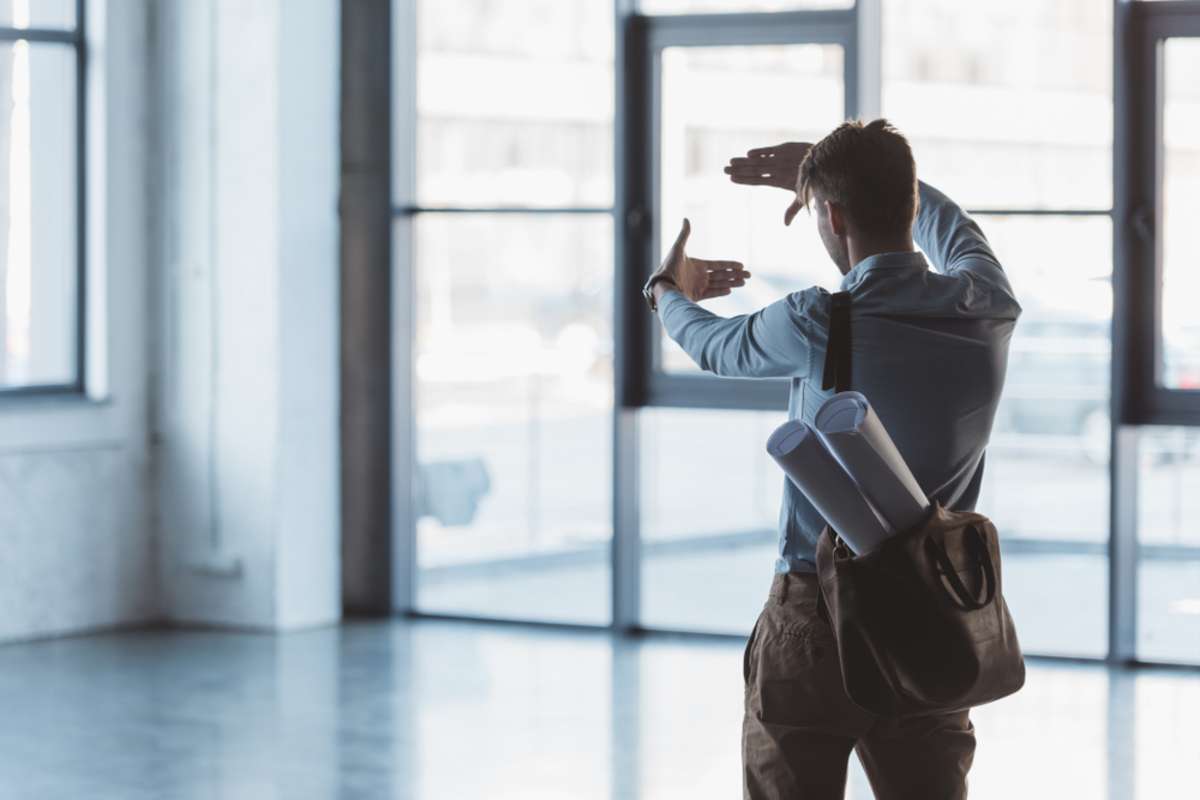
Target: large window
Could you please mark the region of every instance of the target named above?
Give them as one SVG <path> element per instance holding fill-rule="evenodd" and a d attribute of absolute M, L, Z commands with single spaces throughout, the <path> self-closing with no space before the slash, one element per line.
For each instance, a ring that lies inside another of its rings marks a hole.
<path fill-rule="evenodd" d="M 1135 497 L 1136 524 L 1123 532 L 1132 564 L 1125 581 L 1135 610 L 1134 635 L 1125 645 L 1139 660 L 1200 663 L 1200 507 L 1195 503 L 1200 453 L 1200 317 L 1194 299 L 1200 286 L 1200 260 L 1188 245 L 1190 222 L 1200 210 L 1200 145 L 1195 134 L 1200 121 L 1200 97 L 1195 78 L 1200 65 L 1200 3 L 1138 4 L 1132 8 L 1137 15 L 1131 30 L 1134 47 L 1124 101 L 1137 125 L 1130 132 L 1129 160 L 1117 185 L 1125 187 L 1125 215 L 1130 222 L 1123 230 L 1121 251 L 1131 267 L 1123 291 L 1131 298 L 1124 346 L 1127 358 L 1124 422 L 1145 425 L 1130 452 L 1129 493 Z"/>
<path fill-rule="evenodd" d="M 737 191 L 722 170 L 730 156 L 763 144 L 792 139 L 812 140 L 823 135 L 845 118 L 844 53 L 840 45 L 813 43 L 782 45 L 672 46 L 661 51 L 660 129 L 658 151 L 660 193 L 657 217 L 668 235 L 684 216 L 694 222 L 690 243 L 694 251 L 754 264 L 754 280 L 742 291 L 707 304 L 713 312 L 726 316 L 750 312 L 786 295 L 800 282 L 836 284 L 818 239 L 799 235 L 781 224 L 780 197 L 771 192 Z M 698 367 L 672 340 L 660 335 L 659 367 L 666 372 L 699 372 Z M 762 97 L 805 97 L 804 103 L 762 103 Z M 660 236 L 660 246 L 670 246 L 672 236 Z M 756 86 L 754 93 L 746 93 L 745 86 Z"/>
<path fill-rule="evenodd" d="M 725 317 L 750 312 L 804 286 L 820 283 L 835 288 L 837 274 L 813 231 L 781 223 L 787 197 L 776 190 L 749 189 L 731 184 L 723 169 L 729 158 L 754 147 L 795 139 L 818 139 L 852 112 L 853 14 L 800 13 L 754 15 L 730 26 L 720 15 L 689 20 L 670 16 L 646 17 L 633 41 L 651 86 L 639 110 L 646 121 L 646 134 L 630 142 L 650 169 L 625 187 L 627 204 L 651 209 L 651 232 L 636 255 L 639 284 L 673 240 L 683 217 L 691 219 L 690 253 L 751 263 L 755 279 L 743 290 L 705 305 Z M 652 628 L 744 633 L 761 606 L 775 561 L 783 477 L 765 454 L 765 440 L 786 417 L 787 381 L 734 381 L 705 375 L 652 318 L 644 340 L 637 343 L 643 369 L 629 378 L 643 387 L 648 407 L 639 411 L 636 443 L 638 527 L 637 623 Z"/>
<path fill-rule="evenodd" d="M 741 635 L 749 629 L 767 589 L 777 547 L 782 476 L 763 450 L 768 433 L 786 416 L 786 382 L 721 379 L 701 372 L 646 312 L 638 289 L 688 216 L 694 255 L 742 260 L 756 277 L 745 291 L 707 304 L 723 316 L 751 311 L 795 289 L 839 283 L 811 223 L 783 227 L 784 193 L 731 185 L 721 171 L 726 159 L 751 147 L 820 137 L 846 117 L 886 115 L 911 138 L 920 174 L 975 216 L 1008 272 L 1024 311 L 1011 343 L 1007 380 L 987 458 L 980 507 L 1003 531 L 1006 591 L 1027 653 L 1197 663 L 1198 510 L 1192 506 L 1200 412 L 1200 319 L 1193 309 L 1198 267 L 1186 234 L 1200 198 L 1199 97 L 1193 77 L 1200 68 L 1200 3 L 1128 3 L 1109 0 L 878 0 L 396 0 L 414 24 L 410 85 L 399 87 L 413 113 L 398 115 L 411 173 L 397 193 L 398 269 L 410 271 L 414 319 L 416 611 Z"/>
<path fill-rule="evenodd" d="M 0 0 L 0 394 L 82 389 L 82 235 L 82 74 L 83 66 L 82 3 L 71 0 Z"/>
<path fill-rule="evenodd" d="M 920 176 L 972 211 L 1006 270 L 1024 310 L 1011 342 L 1006 385 L 992 438 L 979 508 L 996 519 L 1005 537 L 1005 595 L 1021 625 L 1022 646 L 1033 652 L 1101 656 L 1106 653 L 1110 346 L 1112 250 L 1112 182 L 1111 1 L 1065 0 L 1056 3 L 995 0 L 966 4 L 945 0 L 889 0 L 883 3 L 882 111 L 911 138 Z"/>
<path fill-rule="evenodd" d="M 1162 361 L 1159 378 L 1163 386 L 1177 390 L 1200 390 L 1200 314 L 1196 313 L 1195 298 L 1200 297 L 1200 259 L 1197 255 L 1189 222 L 1200 216 L 1200 104 L 1200 38 L 1170 38 L 1162 46 L 1162 78 L 1165 90 L 1162 135 L 1162 268 Z"/>
<path fill-rule="evenodd" d="M 416 3 L 415 183 L 398 212 L 413 245 L 400 258 L 414 270 L 417 543 L 417 607 L 426 612 L 606 624 L 610 605 L 612 351 L 613 44 L 612 5 L 606 0 L 422 0 Z"/>

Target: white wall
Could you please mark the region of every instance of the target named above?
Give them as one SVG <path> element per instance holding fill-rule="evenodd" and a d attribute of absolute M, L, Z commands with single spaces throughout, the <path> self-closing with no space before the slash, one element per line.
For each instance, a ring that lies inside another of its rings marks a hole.
<path fill-rule="evenodd" d="M 338 3 L 334 0 L 212 0 L 162 0 L 155 5 L 157 91 L 161 184 L 158 254 L 162 267 L 156 293 L 162 313 L 161 400 L 157 413 L 162 584 L 166 615 L 171 620 L 279 629 L 330 622 L 340 616 L 337 323 Z"/>
<path fill-rule="evenodd" d="M 89 0 L 89 224 L 88 245 L 90 330 L 88 357 L 90 399 L 5 401 L 0 406 L 0 603 L 0 641 L 67 633 L 100 627 L 139 623 L 158 619 L 156 544 L 148 514 L 150 479 L 147 439 L 146 266 L 147 218 L 145 156 L 149 143 L 145 101 L 146 14 L 142 2 Z"/>
<path fill-rule="evenodd" d="M 3 401 L 0 413 L 0 641 L 167 620 L 278 629 L 331 622 L 340 617 L 338 411 L 338 2 L 330 0 L 89 0 L 88 398 Z"/>

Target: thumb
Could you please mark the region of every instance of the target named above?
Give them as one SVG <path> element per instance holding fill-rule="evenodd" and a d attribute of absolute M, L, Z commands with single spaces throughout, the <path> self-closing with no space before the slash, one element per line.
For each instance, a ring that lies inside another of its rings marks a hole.
<path fill-rule="evenodd" d="M 682 227 L 674 245 L 674 247 L 682 250 L 686 244 L 691 232 L 690 221 L 685 217 L 683 220 Z"/>
<path fill-rule="evenodd" d="M 801 208 L 802 206 L 799 200 L 794 200 L 785 212 L 784 222 L 785 226 L 789 226 Z"/>

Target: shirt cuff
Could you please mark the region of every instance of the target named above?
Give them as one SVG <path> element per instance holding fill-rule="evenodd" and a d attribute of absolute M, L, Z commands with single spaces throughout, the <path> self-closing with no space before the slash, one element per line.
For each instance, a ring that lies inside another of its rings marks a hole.
<path fill-rule="evenodd" d="M 689 305 L 691 302 L 681 291 L 676 288 L 668 288 L 657 301 L 657 308 L 660 314 L 664 312 L 672 304 L 681 302 Z"/>

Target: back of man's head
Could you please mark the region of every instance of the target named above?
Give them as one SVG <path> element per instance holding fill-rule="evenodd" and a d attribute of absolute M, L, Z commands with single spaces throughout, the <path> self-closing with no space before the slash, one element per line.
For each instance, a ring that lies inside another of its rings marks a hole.
<path fill-rule="evenodd" d="M 812 199 L 835 203 L 840 207 L 853 231 L 861 237 L 884 238 L 910 233 L 917 207 L 917 188 L 914 159 L 908 140 L 884 118 L 865 123 L 857 120 L 845 122 L 811 147 L 800 166 L 797 190 L 801 201 L 807 206 Z"/>

